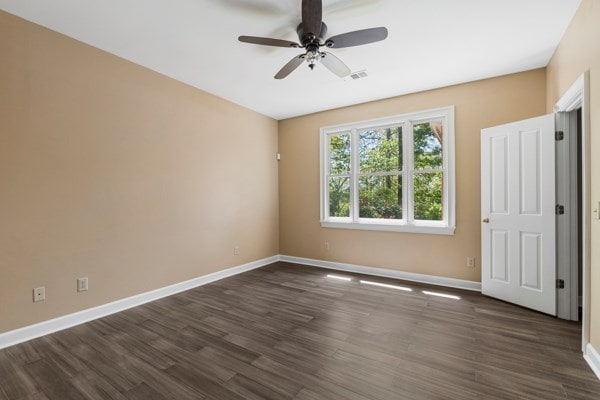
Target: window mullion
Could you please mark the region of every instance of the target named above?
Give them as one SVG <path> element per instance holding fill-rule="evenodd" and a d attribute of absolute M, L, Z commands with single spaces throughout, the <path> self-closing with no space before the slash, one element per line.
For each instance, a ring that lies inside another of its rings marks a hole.
<path fill-rule="evenodd" d="M 330 152 L 331 146 L 331 139 L 334 134 L 327 134 L 326 137 L 325 146 L 326 150 L 324 154 L 324 161 L 326 175 L 323 185 L 323 190 L 325 190 L 326 195 L 324 199 L 325 214 L 327 219 L 331 217 L 330 212 L 330 191 L 329 193 L 330 178 L 332 177 L 331 170 L 331 156 Z"/>
<path fill-rule="evenodd" d="M 359 173 L 357 174 L 359 178 L 362 177 L 377 177 L 394 176 L 401 175 L 401 171 L 388 171 L 384 172 L 375 172 Z"/>
<path fill-rule="evenodd" d="M 359 203 L 358 186 L 359 164 L 359 137 L 357 129 L 351 129 L 351 136 L 350 144 L 351 150 L 351 160 L 350 183 L 350 201 L 351 203 L 350 216 L 353 222 L 358 222 L 359 216 Z"/>
<path fill-rule="evenodd" d="M 403 138 L 403 153 L 404 163 L 403 178 L 405 181 L 403 185 L 405 208 L 405 215 L 406 223 L 410 225 L 414 224 L 414 209 L 413 176 L 414 170 L 413 131 L 413 127 L 411 121 L 407 121 L 404 125 Z"/>
<path fill-rule="evenodd" d="M 443 220 L 447 225 L 449 222 L 449 186 L 448 165 L 449 161 L 448 154 L 449 149 L 448 136 L 448 131 L 449 127 L 448 123 L 448 119 L 446 116 L 443 120 L 443 131 L 442 140 L 443 144 L 442 151 L 442 166 L 443 170 L 442 175 L 442 183 L 443 187 L 442 196 L 442 209 L 443 211 L 442 216 Z"/>

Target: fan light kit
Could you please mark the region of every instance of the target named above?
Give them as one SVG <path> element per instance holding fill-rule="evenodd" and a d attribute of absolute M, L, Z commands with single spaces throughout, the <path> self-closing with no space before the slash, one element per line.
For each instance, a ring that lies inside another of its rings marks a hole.
<path fill-rule="evenodd" d="M 322 0 L 302 0 L 302 21 L 297 28 L 300 43 L 278 39 L 249 36 L 242 36 L 238 38 L 240 42 L 278 47 L 295 48 L 305 48 L 305 53 L 294 57 L 275 75 L 275 79 L 282 79 L 286 77 L 305 61 L 309 64 L 309 69 L 313 69 L 318 61 L 335 74 L 343 78 L 350 75 L 351 71 L 342 61 L 331 53 L 326 51 L 321 51 L 322 47 L 335 49 L 362 45 L 381 41 L 387 38 L 388 32 L 385 27 L 372 28 L 354 31 L 334 36 L 324 40 L 327 28 L 322 19 Z"/>

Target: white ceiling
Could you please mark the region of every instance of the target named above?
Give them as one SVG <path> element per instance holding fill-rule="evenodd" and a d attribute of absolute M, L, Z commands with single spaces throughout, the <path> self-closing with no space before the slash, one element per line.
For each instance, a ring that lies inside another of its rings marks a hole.
<path fill-rule="evenodd" d="M 236 41 L 239 35 L 262 36 L 298 41 L 295 29 L 300 20 L 300 0 L 0 0 L 0 8 L 96 47 L 274 118 L 281 119 L 368 101 L 537 68 L 546 66 L 581 0 L 323 0 L 323 18 L 329 29 L 328 36 L 365 28 L 384 26 L 390 31 L 386 41 L 359 47 L 331 50 L 354 71 L 366 69 L 369 77 L 354 81 L 341 80 L 319 64 L 312 72 L 304 64 L 284 80 L 272 79 L 276 72 L 301 50 L 243 44 Z"/>

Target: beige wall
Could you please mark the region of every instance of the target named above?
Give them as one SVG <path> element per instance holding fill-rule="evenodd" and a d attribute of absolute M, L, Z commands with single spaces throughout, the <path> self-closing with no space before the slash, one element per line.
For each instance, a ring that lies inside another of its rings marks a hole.
<path fill-rule="evenodd" d="M 280 254 L 348 263 L 476 281 L 480 279 L 480 129 L 487 127 L 545 114 L 545 69 L 532 71 L 450 87 L 279 121 L 279 148 L 282 155 L 279 172 L 280 202 Z M 456 181 L 456 232 L 453 236 L 365 231 L 321 228 L 319 222 L 319 127 L 376 118 L 441 107 L 455 105 Z M 477 269 L 466 268 L 467 256 L 476 256 Z M 325 252 L 324 241 L 330 242 L 330 252 Z"/>
<path fill-rule="evenodd" d="M 0 332 L 6 331 L 272 255 L 278 254 L 277 122 L 266 117 L 0 11 L 0 219 Z M 32 287 L 46 285 L 47 299 L 44 303 L 32 303 Z M 76 277 L 90 278 L 90 291 L 76 294 Z M 240 245 L 241 255 L 233 257 L 233 246 Z"/>
<path fill-rule="evenodd" d="M 590 70 L 590 95 L 591 125 L 590 129 L 591 143 L 591 197 L 592 209 L 597 209 L 596 205 L 600 199 L 600 159 L 597 152 L 600 147 L 600 0 L 583 0 L 577 12 L 559 45 L 547 68 L 547 110 L 550 111 L 555 103 L 583 72 Z M 591 293 L 591 341 L 596 349 L 600 349 L 600 221 L 595 218 L 596 214 L 592 214 L 591 233 L 591 275 L 590 279 Z"/>

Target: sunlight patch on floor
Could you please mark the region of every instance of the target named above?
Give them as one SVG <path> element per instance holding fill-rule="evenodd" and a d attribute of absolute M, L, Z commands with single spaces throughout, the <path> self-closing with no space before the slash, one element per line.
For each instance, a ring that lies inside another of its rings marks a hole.
<path fill-rule="evenodd" d="M 336 275 L 328 274 L 327 277 L 328 278 L 340 280 L 346 281 L 350 281 L 353 279 L 349 277 L 347 277 Z"/>
<path fill-rule="evenodd" d="M 386 284 L 370 281 L 364 280 L 360 280 L 360 283 L 375 286 L 393 289 L 399 290 L 412 292 L 412 289 L 405 287 L 396 285 Z"/>
<path fill-rule="evenodd" d="M 422 291 L 423 294 L 434 296 L 452 299 L 458 300 L 462 299 L 458 296 L 441 293 L 429 291 Z"/>

